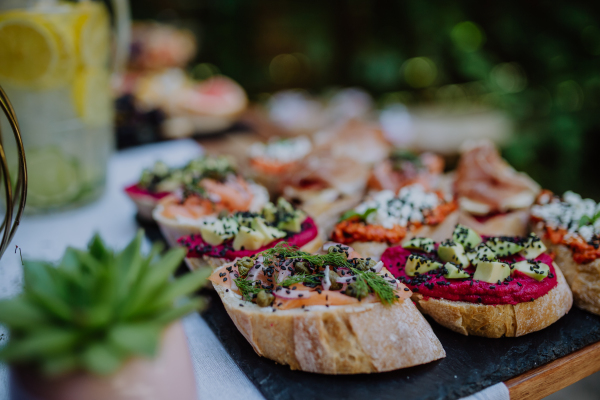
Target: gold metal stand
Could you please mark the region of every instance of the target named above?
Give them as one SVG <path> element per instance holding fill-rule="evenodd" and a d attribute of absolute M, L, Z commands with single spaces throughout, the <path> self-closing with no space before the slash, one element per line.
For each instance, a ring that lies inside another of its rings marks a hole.
<path fill-rule="evenodd" d="M 5 92 L 0 85 L 0 106 L 12 129 L 16 144 L 18 153 L 18 172 L 15 183 L 13 184 L 6 157 L 4 146 L 2 140 L 2 134 L 0 131 L 0 180 L 4 183 L 6 209 L 4 219 L 0 228 L 1 241 L 0 242 L 0 258 L 1 258 L 12 239 L 20 222 L 20 219 L 24 209 L 27 195 L 27 172 L 24 148 L 16 115 L 12 106 Z"/>

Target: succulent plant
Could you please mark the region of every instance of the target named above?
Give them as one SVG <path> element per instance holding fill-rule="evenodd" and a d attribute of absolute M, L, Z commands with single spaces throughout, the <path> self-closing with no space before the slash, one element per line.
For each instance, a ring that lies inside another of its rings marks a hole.
<path fill-rule="evenodd" d="M 201 287 L 206 280 L 207 272 L 197 271 L 175 279 L 170 278 L 180 264 L 186 252 L 181 248 L 172 249 L 160 257 L 162 246 L 154 246 L 147 256 L 141 253 L 142 232 L 141 230 L 123 251 L 117 253 L 109 250 L 98 234 L 91 240 L 86 251 L 68 248 L 58 266 L 46 262 L 26 261 L 24 265 L 24 291 L 15 298 L 0 301 L 0 323 L 9 328 L 9 341 L 0 351 L 0 360 L 11 364 L 33 366 L 49 376 L 80 370 L 101 374 L 111 374 L 127 359 L 133 356 L 154 357 L 158 349 L 162 332 L 167 325 L 204 305 L 204 299 L 185 297 Z"/>

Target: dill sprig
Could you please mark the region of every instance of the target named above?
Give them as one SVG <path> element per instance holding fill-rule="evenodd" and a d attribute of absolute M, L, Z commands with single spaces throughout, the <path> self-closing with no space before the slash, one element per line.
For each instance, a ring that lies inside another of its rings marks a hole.
<path fill-rule="evenodd" d="M 258 287 L 254 286 L 254 282 L 249 281 L 245 279 L 240 277 L 241 278 L 235 278 L 234 281 L 240 291 L 242 295 L 245 299 L 252 299 L 252 294 L 257 294 L 262 290 L 262 287 Z M 261 281 L 254 281 L 259 282 Z"/>
<path fill-rule="evenodd" d="M 297 275 L 291 276 L 284 280 L 281 284 L 281 286 L 288 287 L 295 284 L 302 283 L 307 283 L 311 285 L 317 285 L 321 283 L 321 279 L 323 276 L 323 274 L 311 274 L 313 275 L 305 274 L 301 274 Z"/>
<path fill-rule="evenodd" d="M 395 290 L 385 278 L 372 271 L 362 271 L 351 267 L 351 270 L 357 278 L 357 281 L 364 281 L 369 287 L 379 298 L 384 305 L 390 305 L 398 301 L 398 297 L 396 297 Z"/>

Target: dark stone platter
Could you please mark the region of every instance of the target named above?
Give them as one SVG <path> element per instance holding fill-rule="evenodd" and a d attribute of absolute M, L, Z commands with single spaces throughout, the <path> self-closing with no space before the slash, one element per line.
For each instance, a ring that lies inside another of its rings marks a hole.
<path fill-rule="evenodd" d="M 291 399 L 395 399 L 457 399 L 472 394 L 496 383 L 505 381 L 520 374 L 578 350 L 600 340 L 600 317 L 591 314 L 574 307 L 568 315 L 544 330 L 516 338 L 491 339 L 460 335 L 440 326 L 432 320 L 428 319 L 447 353 L 446 358 L 424 365 L 385 373 L 341 376 L 323 375 L 290 370 L 288 366 L 281 365 L 257 355 L 232 322 L 215 292 L 204 290 L 206 296 L 211 298 L 211 305 L 202 315 L 233 359 L 250 380 L 268 400 Z M 160 234 L 154 226 L 143 224 L 150 240 L 160 240 Z"/>

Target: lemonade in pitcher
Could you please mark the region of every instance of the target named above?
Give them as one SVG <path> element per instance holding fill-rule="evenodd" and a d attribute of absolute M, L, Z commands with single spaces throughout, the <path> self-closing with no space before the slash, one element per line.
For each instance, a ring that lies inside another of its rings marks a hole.
<path fill-rule="evenodd" d="M 85 203 L 99 196 L 105 186 L 107 161 L 113 146 L 113 119 L 109 65 L 110 41 L 110 17 L 103 3 L 94 1 L 67 2 L 61 1 L 1 0 L 0 5 L 0 83 L 11 101 L 20 125 L 25 149 L 28 173 L 28 185 L 27 212 L 38 212 L 68 207 Z M 6 120 L 2 120 L 1 130 L 6 133 L 10 129 Z M 16 161 L 16 154 L 12 158 Z"/>

